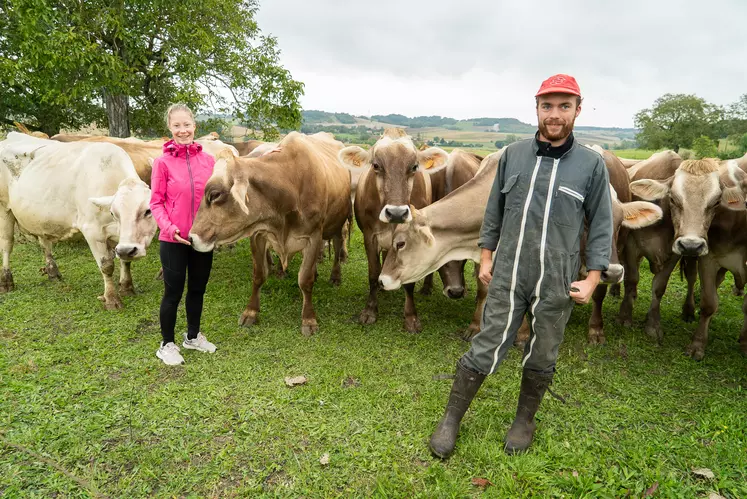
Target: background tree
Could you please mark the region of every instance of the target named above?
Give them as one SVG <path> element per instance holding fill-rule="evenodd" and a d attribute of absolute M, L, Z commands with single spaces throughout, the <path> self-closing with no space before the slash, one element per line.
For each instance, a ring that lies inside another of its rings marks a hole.
<path fill-rule="evenodd" d="M 56 134 L 60 127 L 75 127 L 91 121 L 107 123 L 111 136 L 129 136 L 131 129 L 145 135 L 164 134 L 163 113 L 170 102 L 183 101 L 199 109 L 211 108 L 221 113 L 230 113 L 252 129 L 260 130 L 266 138 L 275 138 L 278 128 L 298 128 L 301 118 L 298 100 L 304 89 L 279 63 L 279 52 L 275 38 L 262 35 L 254 19 L 257 8 L 257 0 L 186 0 L 167 2 L 160 0 L 88 0 L 84 2 L 19 0 L 0 1 L 0 106 L 1 116 L 22 120 L 33 127 Z"/>
<path fill-rule="evenodd" d="M 639 111 L 634 118 L 635 126 L 641 130 L 636 137 L 637 141 L 641 147 L 651 149 L 669 148 L 678 151 L 682 147 L 690 147 L 695 139 L 702 135 L 712 138 L 718 138 L 719 133 L 718 126 L 723 117 L 723 110 L 719 107 L 709 103 L 695 95 L 677 94 L 666 94 L 656 100 L 652 108 Z"/>
<path fill-rule="evenodd" d="M 708 158 L 713 158 L 717 157 L 718 151 L 718 147 L 716 142 L 707 136 L 700 136 L 693 141 L 692 148 L 694 154 L 697 159 Z"/>

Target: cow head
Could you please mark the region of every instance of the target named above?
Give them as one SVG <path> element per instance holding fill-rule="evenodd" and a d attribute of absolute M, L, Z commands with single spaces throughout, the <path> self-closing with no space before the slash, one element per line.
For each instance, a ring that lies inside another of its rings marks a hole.
<path fill-rule="evenodd" d="M 435 243 L 435 239 L 431 230 L 429 219 L 411 207 L 412 217 L 411 223 L 403 224 L 396 227 L 392 239 L 392 248 L 387 254 L 379 278 L 379 284 L 386 290 L 398 289 L 404 283 L 416 282 L 431 272 L 433 262 L 439 260 L 438 250 Z"/>
<path fill-rule="evenodd" d="M 386 130 L 369 152 L 355 145 L 341 149 L 338 155 L 340 162 L 353 172 L 357 172 L 363 169 L 372 168 L 379 197 L 384 202 L 378 218 L 384 223 L 401 223 L 410 221 L 412 217 L 409 205 L 415 174 L 421 172 L 432 174 L 447 166 L 448 154 L 440 148 L 432 147 L 420 152 L 416 149 L 411 139 L 401 128 L 391 128 Z"/>
<path fill-rule="evenodd" d="M 663 215 L 662 209 L 653 203 L 642 201 L 636 201 L 624 203 L 620 201 L 614 188 L 610 184 L 613 220 L 613 231 L 612 246 L 610 256 L 610 264 L 607 270 L 602 273 L 602 281 L 606 283 L 620 283 L 624 276 L 624 270 L 619 261 L 618 246 L 621 230 L 635 230 L 650 226 L 660 221 Z"/>
<path fill-rule="evenodd" d="M 630 186 L 633 193 L 639 197 L 651 201 L 668 201 L 672 221 L 674 228 L 674 241 L 672 249 L 675 253 L 685 256 L 701 256 L 708 253 L 708 230 L 718 207 L 738 211 L 745 210 L 744 186 L 745 174 L 734 162 L 728 162 L 726 169 L 719 169 L 718 163 L 711 159 L 683 161 L 671 178 L 664 181 L 645 179 L 632 182 Z"/>
<path fill-rule="evenodd" d="M 108 210 L 113 218 L 118 222 L 118 243 L 115 248 L 115 255 L 124 261 L 132 261 L 146 256 L 146 250 L 156 233 L 157 225 L 152 215 L 149 205 L 152 190 L 145 183 L 138 179 L 129 178 L 122 181 L 114 195 L 88 199 L 101 210 Z"/>
<path fill-rule="evenodd" d="M 296 210 L 296 200 L 287 190 L 282 178 L 267 179 L 258 174 L 252 174 L 254 162 L 262 161 L 258 158 L 248 159 L 235 157 L 229 150 L 219 153 L 211 177 L 206 184 L 202 200 L 189 235 L 193 247 L 198 251 L 209 252 L 217 245 L 228 244 L 250 235 L 251 228 L 269 212 L 288 213 Z"/>

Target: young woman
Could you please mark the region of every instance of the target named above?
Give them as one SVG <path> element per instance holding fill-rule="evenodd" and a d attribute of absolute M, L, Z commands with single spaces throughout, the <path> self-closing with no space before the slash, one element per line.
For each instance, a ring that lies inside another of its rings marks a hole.
<path fill-rule="evenodd" d="M 165 289 L 160 308 L 160 322 L 162 342 L 155 355 L 167 365 L 178 365 L 185 361 L 174 341 L 176 316 L 186 281 L 187 285 L 186 305 L 187 329 L 182 344 L 183 348 L 212 353 L 217 349 L 200 331 L 200 323 L 203 306 L 203 298 L 212 266 L 213 253 L 201 253 L 194 250 L 187 239 L 203 194 L 204 187 L 213 172 L 214 158 L 203 152 L 201 145 L 193 142 L 196 127 L 193 114 L 189 108 L 181 103 L 169 106 L 166 116 L 167 125 L 173 138 L 163 145 L 163 155 L 154 161 L 151 180 L 152 194 L 150 207 L 160 229 L 160 253 Z"/>

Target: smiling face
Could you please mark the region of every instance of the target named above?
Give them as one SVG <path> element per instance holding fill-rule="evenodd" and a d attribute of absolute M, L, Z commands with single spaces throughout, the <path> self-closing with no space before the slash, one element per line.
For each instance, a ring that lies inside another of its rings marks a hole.
<path fill-rule="evenodd" d="M 540 134 L 540 139 L 553 143 L 562 141 L 569 136 L 573 129 L 574 123 L 581 110 L 581 107 L 577 96 L 569 94 L 555 93 L 538 96 L 537 104 L 537 111 L 538 123 Z"/>
<path fill-rule="evenodd" d="M 169 119 L 168 126 L 174 140 L 178 144 L 189 144 L 193 142 L 196 129 L 195 121 L 190 113 L 184 110 L 174 110 L 169 115 Z"/>

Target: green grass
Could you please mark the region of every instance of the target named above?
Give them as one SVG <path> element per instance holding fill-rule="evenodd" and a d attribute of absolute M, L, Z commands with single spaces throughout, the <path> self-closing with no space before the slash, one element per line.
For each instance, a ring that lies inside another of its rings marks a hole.
<path fill-rule="evenodd" d="M 248 241 L 217 253 L 205 303 L 203 330 L 220 348 L 215 355 L 186 351 L 186 366 L 167 368 L 153 356 L 159 341 L 158 311 L 162 283 L 153 279 L 159 267 L 155 242 L 146 260 L 132 266 L 139 296 L 125 299 L 124 311 L 105 312 L 95 297 L 101 292 L 101 279 L 86 247 L 75 243 L 59 244 L 55 254 L 65 281 L 49 283 L 39 273 L 43 253 L 33 244 L 17 244 L 13 259 L 17 291 L 0 296 L 0 496 L 5 497 L 258 497 L 472 497 L 484 492 L 470 483 L 473 476 L 490 479 L 485 497 L 638 497 L 658 482 L 656 497 L 700 497 L 713 490 L 731 498 L 747 497 L 746 360 L 739 355 L 736 342 L 742 322 L 741 299 L 731 296 L 727 281 L 721 289 L 721 308 L 711 324 L 711 339 L 705 360 L 696 363 L 682 354 L 694 325 L 681 323 L 678 313 L 684 290 L 678 278 L 673 278 L 663 302 L 664 344 L 656 347 L 639 329 L 623 330 L 613 320 L 619 300 L 609 300 L 605 307 L 607 345 L 593 348 L 585 343 L 589 307 L 576 307 L 562 344 L 554 389 L 568 401 L 564 404 L 548 396 L 540 409 L 536 442 L 527 455 L 508 457 L 500 445 L 515 412 L 520 374 L 520 352 L 513 350 L 502 367 L 486 382 L 465 419 L 455 455 L 445 463 L 431 458 L 425 444 L 445 405 L 451 382 L 433 376 L 452 373 L 456 359 L 469 347 L 456 334 L 467 326 L 473 312 L 474 280 L 467 299 L 451 302 L 438 293 L 417 300 L 424 331 L 416 336 L 402 331 L 403 291 L 382 293 L 379 322 L 367 328 L 353 322 L 367 294 L 366 267 L 359 230 L 355 232 L 350 261 L 343 267 L 343 284 L 338 290 L 327 283 L 331 262 L 323 262 L 314 295 L 321 331 L 308 339 L 299 334 L 301 301 L 295 277 L 301 257 L 294 259 L 288 279 L 271 278 L 263 289 L 261 323 L 249 331 L 235 325 L 250 291 L 250 258 Z M 649 302 L 649 273 L 645 270 L 635 317 L 639 327 Z M 291 389 L 284 385 L 284 376 L 307 375 L 308 384 Z M 690 470 L 701 466 L 714 470 L 714 481 L 698 479 Z M 328 466 L 318 462 L 326 452 L 331 457 Z M 177 329 L 185 329 L 182 308 Z"/>
<path fill-rule="evenodd" d="M 657 151 L 652 150 L 636 149 L 618 149 L 610 151 L 619 157 L 630 159 L 647 159 Z"/>

